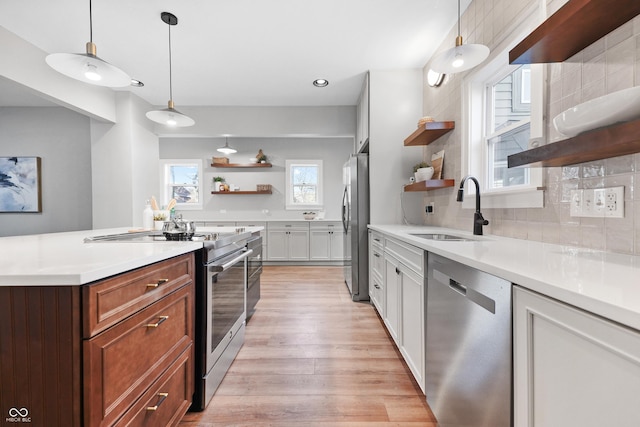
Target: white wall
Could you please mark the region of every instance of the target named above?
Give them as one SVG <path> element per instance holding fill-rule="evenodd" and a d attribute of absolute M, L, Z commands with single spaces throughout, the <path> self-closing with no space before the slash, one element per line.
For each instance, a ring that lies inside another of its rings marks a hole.
<path fill-rule="evenodd" d="M 0 213 L 0 236 L 19 235 L 90 229 L 92 224 L 91 154 L 89 118 L 60 107 L 21 108 L 13 107 L 0 108 L 0 156 L 34 156 L 41 157 L 42 213 Z"/>
<path fill-rule="evenodd" d="M 91 154 L 93 174 L 93 197 L 94 228 L 103 228 L 125 226 L 141 226 L 145 201 L 155 194 L 159 185 L 158 171 L 159 165 L 158 137 L 152 132 L 153 125 L 145 116 L 145 112 L 151 109 L 150 105 L 138 97 L 127 92 L 118 92 L 116 96 L 117 114 L 117 121 L 114 125 L 91 121 Z"/>
<path fill-rule="evenodd" d="M 185 218 L 193 219 L 231 221 L 248 219 L 255 220 L 302 219 L 301 211 L 285 211 L 285 159 L 322 159 L 323 163 L 325 218 L 339 220 L 343 187 L 342 180 L 342 167 L 350 155 L 353 145 L 353 137 L 343 138 L 229 138 L 229 144 L 239 152 L 228 156 L 231 163 L 248 163 L 248 159 L 255 156 L 259 149 L 263 149 L 273 167 L 261 169 L 238 169 L 214 168 L 210 166 L 213 156 L 223 156 L 215 150 L 225 144 L 224 138 L 160 138 L 160 159 L 203 159 L 205 193 L 203 210 L 182 212 Z M 270 195 L 211 195 L 213 176 L 224 176 L 227 183 L 238 185 L 241 190 L 256 190 L 256 184 L 272 184 L 274 193 Z"/>
<path fill-rule="evenodd" d="M 411 193 L 403 194 L 403 184 L 409 184 L 409 178 L 413 173 L 413 165 L 420 162 L 422 158 L 421 148 L 411 147 L 404 147 L 404 139 L 415 130 L 421 113 L 422 99 L 421 87 L 422 81 L 422 71 L 417 69 L 384 71 L 374 70 L 370 71 L 370 138 L 369 142 L 370 186 L 370 223 L 375 224 L 402 224 L 401 196 L 410 222 L 417 222 L 420 218 L 419 210 L 422 203 L 422 198 Z"/>

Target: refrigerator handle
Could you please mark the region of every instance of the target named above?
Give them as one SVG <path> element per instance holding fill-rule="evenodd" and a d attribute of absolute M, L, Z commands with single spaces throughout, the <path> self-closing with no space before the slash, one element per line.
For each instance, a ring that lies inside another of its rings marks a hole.
<path fill-rule="evenodd" d="M 346 185 L 343 193 L 342 208 L 342 222 L 345 233 L 348 231 L 348 216 L 349 218 L 348 211 L 349 207 L 348 202 L 348 197 L 347 188 Z"/>

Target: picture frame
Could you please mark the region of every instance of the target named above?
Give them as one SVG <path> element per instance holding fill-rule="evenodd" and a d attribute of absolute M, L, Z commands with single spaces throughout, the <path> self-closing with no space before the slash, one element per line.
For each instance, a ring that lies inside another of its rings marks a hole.
<path fill-rule="evenodd" d="M 11 157 L 0 157 L 0 213 L 42 213 L 41 159 L 40 157 L 26 157 L 15 156 Z"/>

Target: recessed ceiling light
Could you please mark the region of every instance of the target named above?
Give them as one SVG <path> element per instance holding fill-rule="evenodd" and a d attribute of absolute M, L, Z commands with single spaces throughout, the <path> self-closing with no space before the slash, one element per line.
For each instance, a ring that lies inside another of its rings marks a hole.
<path fill-rule="evenodd" d="M 316 79 L 315 81 L 314 79 L 313 85 L 317 87 L 324 87 L 328 86 L 329 83 L 328 80 L 324 79 Z"/>
<path fill-rule="evenodd" d="M 144 85 L 144 83 L 140 81 L 135 79 L 131 79 L 131 81 L 130 85 L 134 87 L 143 87 Z"/>

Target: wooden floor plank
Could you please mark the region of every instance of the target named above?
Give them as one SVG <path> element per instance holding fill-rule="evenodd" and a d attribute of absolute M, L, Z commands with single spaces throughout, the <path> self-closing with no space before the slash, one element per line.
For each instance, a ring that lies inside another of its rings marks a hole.
<path fill-rule="evenodd" d="M 246 329 L 245 343 L 205 412 L 189 412 L 181 422 L 180 427 L 327 427 L 435 427 L 436 423 L 423 395 L 372 306 L 367 303 L 352 302 L 342 276 L 342 267 L 265 266 L 261 281 L 261 299 Z"/>

